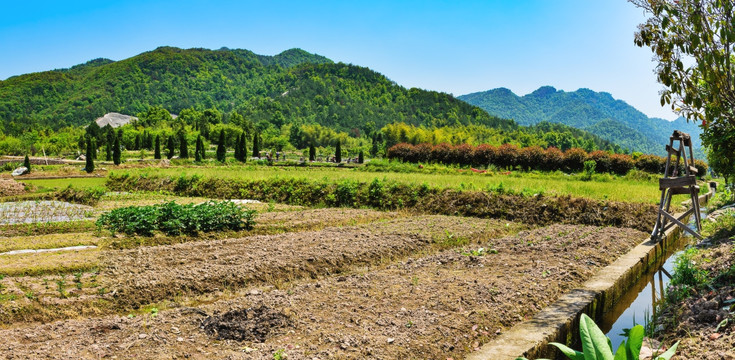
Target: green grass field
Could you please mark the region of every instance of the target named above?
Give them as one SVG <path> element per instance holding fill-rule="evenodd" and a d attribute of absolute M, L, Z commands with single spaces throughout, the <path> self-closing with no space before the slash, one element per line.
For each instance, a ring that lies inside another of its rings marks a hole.
<path fill-rule="evenodd" d="M 345 179 L 369 182 L 376 178 L 408 183 L 425 184 L 436 187 L 472 190 L 486 190 L 501 187 L 512 192 L 539 193 L 554 196 L 568 195 L 603 200 L 650 203 L 658 203 L 660 194 L 657 181 L 645 180 L 636 180 L 619 177 L 604 176 L 588 181 L 579 180 L 578 177 L 554 173 L 526 173 L 514 172 L 508 175 L 502 173 L 480 174 L 467 171 L 450 174 L 380 172 L 366 172 L 353 169 L 327 168 L 248 166 L 208 166 L 204 167 L 138 168 L 121 170 L 136 174 L 175 176 L 184 175 L 215 176 L 224 178 L 261 179 L 275 177 L 290 177 L 317 180 L 339 181 Z"/>
<path fill-rule="evenodd" d="M 99 177 L 94 178 L 90 177 L 91 178 L 73 178 L 51 179 L 23 180 L 21 182 L 36 186 L 39 190 L 48 189 L 60 189 L 72 185 L 78 188 L 87 188 L 100 186 L 104 186 L 107 178 Z"/>

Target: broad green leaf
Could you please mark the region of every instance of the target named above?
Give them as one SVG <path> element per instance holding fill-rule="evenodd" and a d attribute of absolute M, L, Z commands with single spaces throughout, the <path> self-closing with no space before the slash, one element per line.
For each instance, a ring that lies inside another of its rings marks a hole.
<path fill-rule="evenodd" d="M 630 360 L 627 355 L 626 351 L 625 342 L 624 342 L 619 345 L 619 346 L 615 353 L 614 360 Z"/>
<path fill-rule="evenodd" d="M 563 344 L 558 343 L 554 342 L 552 342 L 549 344 L 555 346 L 570 359 L 573 360 L 585 360 L 585 357 L 583 353 L 572 349 Z"/>
<path fill-rule="evenodd" d="M 645 332 L 643 325 L 636 325 L 630 330 L 626 344 L 626 352 L 628 360 L 638 360 L 640 353 Z"/>
<path fill-rule="evenodd" d="M 678 346 L 679 342 L 677 341 L 674 345 L 665 352 L 657 357 L 656 358 L 655 360 L 668 360 L 675 354 L 677 346 Z"/>
<path fill-rule="evenodd" d="M 608 343 L 608 339 L 590 317 L 583 313 L 580 319 L 580 334 L 583 352 L 586 360 L 614 360 L 614 357 Z"/>

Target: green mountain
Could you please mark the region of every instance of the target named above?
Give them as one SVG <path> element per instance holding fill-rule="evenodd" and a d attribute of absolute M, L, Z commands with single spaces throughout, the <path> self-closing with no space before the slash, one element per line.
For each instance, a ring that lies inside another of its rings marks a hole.
<path fill-rule="evenodd" d="M 701 148 L 700 134 L 701 130 L 696 124 L 688 122 L 682 117 L 673 121 L 657 118 L 651 118 L 621 100 L 616 100 L 608 93 L 582 89 L 572 92 L 564 92 L 549 86 L 544 86 L 529 94 L 520 96 L 505 88 L 501 88 L 459 96 L 458 98 L 482 108 L 492 115 L 513 120 L 522 125 L 531 125 L 541 122 L 561 123 L 587 131 L 634 151 L 664 155 L 665 151 L 664 145 L 668 143 L 668 138 L 674 130 L 681 130 L 692 135 L 695 149 Z M 695 156 L 702 159 L 702 154 L 700 149 Z"/>
<path fill-rule="evenodd" d="M 291 49 L 274 56 L 257 55 L 248 50 L 223 48 L 218 50 L 162 47 L 121 61 L 98 59 L 70 68 L 16 76 L 0 82 L 0 130 L 7 134 L 20 134 L 29 129 L 49 128 L 56 129 L 69 125 L 82 125 L 109 112 L 136 114 L 154 105 L 163 107 L 174 113 L 190 107 L 200 109 L 215 108 L 224 113 L 236 111 L 255 124 L 266 121 L 279 127 L 287 122 L 316 123 L 342 131 L 369 130 L 394 122 L 431 126 L 458 125 L 484 125 L 492 127 L 509 128 L 515 126 L 514 122 L 490 116 L 480 109 L 444 93 L 404 88 L 368 68 L 333 62 L 327 58 L 298 49 Z"/>

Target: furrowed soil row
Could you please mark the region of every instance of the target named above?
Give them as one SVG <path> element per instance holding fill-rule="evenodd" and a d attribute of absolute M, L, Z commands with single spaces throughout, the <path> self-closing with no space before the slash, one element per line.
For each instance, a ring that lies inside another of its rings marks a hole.
<path fill-rule="evenodd" d="M 521 232 L 517 235 L 468 243 L 453 249 L 408 257 L 401 261 L 374 268 L 362 268 L 316 280 L 303 279 L 281 289 L 270 286 L 237 290 L 230 298 L 195 307 L 179 307 L 163 311 L 152 317 L 146 313 L 132 318 L 113 316 L 96 319 L 74 320 L 38 326 L 19 326 L 13 329 L 0 330 L 4 343 L 0 350 L 0 356 L 63 358 L 72 354 L 78 358 L 97 358 L 124 353 L 127 357 L 148 358 L 170 358 L 177 357 L 249 359 L 273 359 L 273 354 L 282 350 L 290 359 L 439 358 L 459 358 L 512 325 L 534 314 L 565 291 L 578 285 L 640 241 L 646 235 L 635 230 L 562 225 Z M 435 236 L 432 232 L 442 227 L 450 230 L 443 235 L 466 234 L 472 237 L 471 224 L 448 224 L 437 216 L 414 221 L 397 222 L 382 229 L 387 244 L 393 241 L 390 233 L 402 229 L 414 230 L 423 225 L 424 230 L 412 236 Z M 480 247 L 498 251 L 477 255 Z M 273 325 L 266 329 L 257 325 L 261 321 Z"/>
<path fill-rule="evenodd" d="M 479 238 L 502 234 L 503 224 L 496 221 L 442 217 L 423 217 L 418 219 L 398 220 L 364 226 L 341 228 L 329 228 L 319 231 L 260 236 L 135 249 L 107 253 L 102 263 L 102 275 L 109 281 L 108 288 L 113 290 L 114 299 L 126 307 L 134 307 L 182 295 L 210 292 L 220 289 L 237 288 L 253 283 L 279 284 L 303 277 L 315 277 L 342 272 L 356 266 L 372 265 L 409 254 L 429 247 L 435 239 L 448 233 L 460 233 L 468 238 Z"/>

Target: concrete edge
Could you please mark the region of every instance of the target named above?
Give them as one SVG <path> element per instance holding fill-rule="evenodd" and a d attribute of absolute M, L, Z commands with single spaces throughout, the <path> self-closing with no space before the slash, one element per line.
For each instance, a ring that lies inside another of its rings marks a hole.
<path fill-rule="evenodd" d="M 532 359 L 541 357 L 556 358 L 556 348 L 548 346 L 548 342 L 558 342 L 570 345 L 577 335 L 579 318 L 583 312 L 596 319 L 611 308 L 636 282 L 644 274 L 662 258 L 670 246 L 678 240 L 682 230 L 675 226 L 665 233 L 665 239 L 654 244 L 648 237 L 640 244 L 600 271 L 579 288 L 566 293 L 553 303 L 543 309 L 531 319 L 518 324 L 483 346 L 478 350 L 467 355 L 466 360 L 503 359 L 515 359 L 520 356 Z M 699 196 L 700 205 L 707 203 L 714 193 L 711 188 L 709 193 Z"/>

